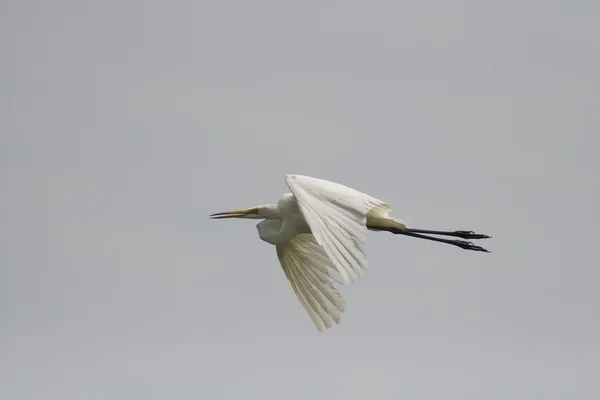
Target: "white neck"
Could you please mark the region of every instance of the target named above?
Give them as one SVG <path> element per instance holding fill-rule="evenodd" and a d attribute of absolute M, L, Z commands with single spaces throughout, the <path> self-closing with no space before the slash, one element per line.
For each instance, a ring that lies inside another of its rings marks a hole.
<path fill-rule="evenodd" d="M 281 219 L 280 209 L 276 205 L 270 204 L 272 205 L 264 205 L 253 207 L 258 210 L 259 213 L 253 214 L 251 218 L 256 219 Z"/>

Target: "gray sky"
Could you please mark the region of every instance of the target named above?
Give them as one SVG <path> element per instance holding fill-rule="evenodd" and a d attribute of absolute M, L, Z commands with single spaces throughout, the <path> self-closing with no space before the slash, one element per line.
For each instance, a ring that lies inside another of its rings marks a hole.
<path fill-rule="evenodd" d="M 594 1 L 457 1 L 407 2 L 125 1 L 1 1 L 0 5 L 0 221 L 0 399 L 492 399 L 600 399 L 600 273 L 597 258 L 599 211 L 600 2 Z M 211 221 L 208 213 L 275 202 L 286 189 L 283 177 L 290 172 L 342 182 L 391 203 L 394 214 L 417 228 L 475 230 L 493 235 L 490 255 L 383 233 L 370 233 L 367 249 L 371 270 L 356 284 L 340 287 L 348 305 L 340 326 L 319 335 L 289 286 L 271 246 L 259 240 L 253 221 Z"/>

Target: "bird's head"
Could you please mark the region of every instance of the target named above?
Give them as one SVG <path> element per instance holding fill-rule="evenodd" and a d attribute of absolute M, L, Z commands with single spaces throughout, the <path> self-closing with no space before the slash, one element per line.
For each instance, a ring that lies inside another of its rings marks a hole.
<path fill-rule="evenodd" d="M 255 219 L 262 219 L 275 218 L 278 214 L 276 205 L 261 205 L 250 208 L 235 210 L 223 212 L 212 214 L 209 217 L 213 219 L 236 218 Z"/>

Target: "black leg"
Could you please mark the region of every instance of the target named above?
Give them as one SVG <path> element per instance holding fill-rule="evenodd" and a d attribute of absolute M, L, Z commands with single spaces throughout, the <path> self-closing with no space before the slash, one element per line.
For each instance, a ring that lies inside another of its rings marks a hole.
<path fill-rule="evenodd" d="M 429 234 L 449 236 L 458 237 L 465 239 L 480 239 L 491 238 L 491 236 L 483 234 L 478 234 L 471 231 L 442 231 L 426 230 L 418 229 L 406 228 L 406 231 L 413 233 L 420 234 Z"/>
<path fill-rule="evenodd" d="M 452 240 L 433 237 L 427 236 L 417 233 L 412 229 L 386 228 L 386 230 L 392 233 L 397 234 L 423 239 L 449 244 L 459 247 L 466 250 L 480 251 L 490 253 L 487 249 L 473 244 L 473 243 L 461 240 Z"/>

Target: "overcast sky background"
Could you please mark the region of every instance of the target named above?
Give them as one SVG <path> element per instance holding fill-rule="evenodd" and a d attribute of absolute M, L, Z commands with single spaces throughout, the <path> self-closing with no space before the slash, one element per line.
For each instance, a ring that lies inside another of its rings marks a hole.
<path fill-rule="evenodd" d="M 600 399 L 600 264 L 597 256 L 600 194 L 600 3 L 596 1 L 295 1 L 80 1 L 3 0 L 0 11 L 0 399 L 487 399 Z M 490 255 L 383 233 L 370 233 L 367 248 L 371 269 L 358 283 L 340 288 L 348 305 L 340 326 L 319 334 L 286 282 L 273 247 L 259 240 L 254 221 L 212 221 L 208 213 L 275 202 L 285 190 L 284 175 L 292 172 L 345 183 L 391 203 L 394 214 L 417 228 L 466 229 L 491 234 Z"/>

